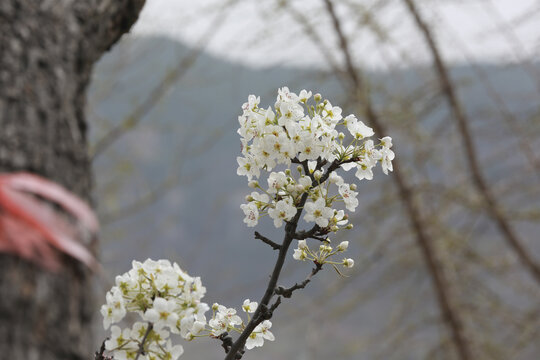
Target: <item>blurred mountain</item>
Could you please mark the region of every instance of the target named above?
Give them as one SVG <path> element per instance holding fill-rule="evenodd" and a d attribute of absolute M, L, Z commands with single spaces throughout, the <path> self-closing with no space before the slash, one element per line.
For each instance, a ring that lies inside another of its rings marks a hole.
<path fill-rule="evenodd" d="M 250 191 L 246 179 L 236 176 L 236 158 L 240 153 L 240 142 L 236 133 L 241 106 L 251 93 L 261 96 L 261 106 L 273 105 L 277 88 L 285 86 L 298 93 L 303 88 L 319 92 L 337 104 L 344 104 L 345 113 L 352 112 L 356 105 L 347 100 L 347 94 L 333 74 L 316 69 L 304 69 L 281 66 L 259 69 L 225 61 L 214 55 L 203 52 L 135 128 L 127 130 L 114 144 L 95 159 L 96 198 L 100 214 L 105 221 L 102 246 L 102 261 L 111 275 L 127 271 L 132 259 L 167 258 L 180 263 L 190 274 L 201 276 L 208 290 L 207 302 L 219 301 L 230 306 L 239 305 L 244 298 L 259 299 L 274 260 L 272 251 L 252 237 L 252 229 L 245 226 L 240 205 Z M 91 126 L 90 144 L 95 144 L 114 127 L 129 118 L 132 109 L 145 100 L 171 71 L 195 51 L 169 38 L 127 37 L 102 59 L 95 68 L 88 100 L 88 115 Z M 512 152 L 519 140 L 511 136 L 497 109 L 500 104 L 485 91 L 485 86 L 477 80 L 478 69 L 485 73 L 487 80 L 503 99 L 507 108 L 522 125 L 528 126 L 526 121 L 538 108 L 534 84 L 519 65 L 454 65 L 452 71 L 467 111 L 474 119 L 472 126 L 481 159 L 491 159 L 486 170 L 490 181 L 499 184 L 508 172 L 519 172 L 525 165 L 525 159 L 516 151 L 493 162 L 493 154 Z M 452 156 L 458 142 L 448 129 L 452 127 L 445 102 L 437 98 L 435 80 L 428 67 L 371 72 L 368 76 L 376 103 L 381 108 L 391 99 L 410 96 L 410 110 L 426 112 L 420 119 L 393 124 L 397 130 L 392 133 L 397 155 L 412 162 L 417 150 L 407 145 L 415 135 L 417 140 L 437 134 L 439 150 L 447 148 L 448 154 L 436 160 L 449 167 L 460 166 L 462 155 Z M 316 359 L 297 346 L 299 340 L 305 350 L 325 333 L 302 332 L 283 315 L 276 319 L 277 343 L 258 351 L 257 359 Z M 329 323 L 338 338 L 337 345 L 362 338 L 380 327 L 379 316 L 393 307 L 395 288 L 342 323 Z M 143 197 L 169 177 L 178 178 L 176 184 L 151 202 L 110 223 L 123 208 Z M 359 186 L 361 203 L 371 203 L 389 180 L 378 170 L 374 181 Z M 309 271 L 309 264 L 287 264 L 282 282 L 288 284 L 303 279 Z M 337 275 L 329 270 L 315 280 L 300 298 L 305 298 L 320 293 L 325 281 L 334 281 Z M 271 238 L 278 239 L 282 236 L 267 219 L 261 219 L 258 230 Z M 219 345 L 198 349 L 201 358 L 220 358 Z M 428 171 L 432 181 L 447 181 L 449 176 L 439 166 Z M 376 269 L 361 275 L 364 282 L 376 282 L 384 270 Z M 371 359 L 368 351 L 361 357 L 331 353 L 335 359 Z M 518 194 L 509 194 L 508 202 L 523 205 L 528 201 Z M 367 250 L 351 242 L 351 257 L 362 254 Z M 355 294 L 353 288 L 334 299 L 337 303 Z M 403 109 L 383 109 L 395 118 Z M 426 312 L 435 312 L 426 299 L 422 304 Z M 420 346 L 418 353 L 410 352 L 410 359 L 416 358 L 426 350 Z M 411 171 L 412 180 L 420 184 L 421 180 Z M 290 304 L 286 302 L 281 310 L 285 315 Z M 415 94 L 422 94 L 422 102 L 415 100 Z M 423 131 L 408 134 L 413 127 Z M 317 323 L 317 317 L 311 316 L 309 321 Z M 323 351 L 318 357 L 326 358 Z"/>

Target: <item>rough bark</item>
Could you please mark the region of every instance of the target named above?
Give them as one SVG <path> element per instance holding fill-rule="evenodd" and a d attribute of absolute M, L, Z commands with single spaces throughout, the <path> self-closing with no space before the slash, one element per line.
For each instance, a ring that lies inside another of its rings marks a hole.
<path fill-rule="evenodd" d="M 86 200 L 90 199 L 91 175 L 86 138 L 87 126 L 84 116 L 85 92 L 93 63 L 127 31 L 136 20 L 145 0 L 42 0 L 1 0 L 0 5 L 0 172 L 29 171 L 57 182 Z M 0 359 L 90 359 L 96 345 L 92 340 L 90 323 L 95 309 L 92 299 L 92 274 L 76 262 L 66 260 L 67 266 L 61 274 L 52 274 L 18 258 L 3 254 L 0 259 Z"/>

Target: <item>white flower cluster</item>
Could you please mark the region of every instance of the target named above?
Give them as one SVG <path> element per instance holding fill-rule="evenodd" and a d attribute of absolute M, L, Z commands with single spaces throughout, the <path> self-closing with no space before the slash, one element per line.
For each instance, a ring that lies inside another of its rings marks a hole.
<path fill-rule="evenodd" d="M 108 329 L 111 325 L 122 321 L 128 312 L 136 313 L 143 321 L 138 321 L 130 328 L 122 328 L 116 325 L 111 326 L 111 337 L 105 343 L 105 348 L 113 354 L 115 360 L 132 359 L 140 352 L 139 359 L 153 360 L 158 359 L 175 360 L 183 353 L 183 347 L 179 345 L 172 346 L 169 333 L 178 334 L 187 340 L 207 336 L 217 338 L 222 334 L 231 330 L 240 332 L 245 328 L 245 324 L 234 309 L 217 304 L 213 304 L 213 318 L 207 322 L 204 314 L 211 308 L 201 300 L 206 291 L 199 277 L 191 277 L 175 263 L 171 264 L 168 260 L 154 261 L 148 258 L 144 263 L 133 261 L 131 271 L 116 277 L 116 283 L 106 295 L 106 303 L 101 308 L 104 328 Z M 272 325 L 270 321 L 263 321 L 252 333 L 246 342 L 247 349 L 263 345 L 264 339 L 275 340 L 269 329 Z M 258 303 L 246 299 L 241 307 L 249 319 L 249 314 L 255 312 Z"/>
<path fill-rule="evenodd" d="M 236 315 L 236 310 L 232 308 L 227 308 L 216 303 L 212 306 L 213 312 L 213 316 L 209 323 L 211 334 L 216 337 L 226 332 L 235 331 L 241 333 L 244 329 L 246 325 L 238 315 Z M 261 347 L 264 343 L 264 339 L 271 341 L 275 339 L 273 334 L 268 329 L 273 325 L 269 320 L 265 320 L 257 326 L 247 339 L 245 345 L 247 349 L 251 349 L 255 347 Z M 242 306 L 242 310 L 247 313 L 249 323 L 249 314 L 254 313 L 257 308 L 257 303 L 246 299 Z"/>
<path fill-rule="evenodd" d="M 238 165 L 237 174 L 248 177 L 250 186 L 263 192 L 253 192 L 246 197 L 247 203 L 240 205 L 245 215 L 244 222 L 251 227 L 256 225 L 260 216 L 267 215 L 272 218 L 276 227 L 280 227 L 284 222 L 293 219 L 299 209 L 298 205 L 302 196 L 308 192 L 308 199 L 304 207 L 306 211 L 303 219 L 308 222 L 314 222 L 320 227 L 336 232 L 347 223 L 347 217 L 343 210 L 333 209 L 333 202 L 342 202 L 348 211 L 354 211 L 358 204 L 356 185 L 345 183 L 342 177 L 333 172 L 339 167 L 345 170 L 356 169 L 356 177 L 360 180 L 373 178 L 373 168 L 379 161 L 385 174 L 392 170 L 392 161 L 394 156 L 391 137 L 384 137 L 378 144 L 366 139 L 374 135 L 374 131 L 353 115 L 342 118 L 342 109 L 321 98 L 318 93 L 313 96 L 314 104 L 310 105 L 311 91 L 302 90 L 299 95 L 291 92 L 285 87 L 278 90 L 277 100 L 274 106 L 266 109 L 259 107 L 260 98 L 250 94 L 247 103 L 243 104 L 243 113 L 239 118 L 240 127 L 238 131 L 241 137 L 243 156 L 237 158 Z M 251 179 L 260 177 L 262 169 L 269 172 L 267 180 L 268 188 L 264 190 L 258 182 Z M 294 177 L 289 167 L 293 163 L 298 163 L 298 175 Z M 284 171 L 271 171 L 277 166 L 281 164 L 288 168 Z M 335 184 L 337 188 L 332 194 L 327 183 Z M 339 130 L 347 131 L 347 135 Z M 333 165 L 333 169 L 327 170 Z"/>
<path fill-rule="evenodd" d="M 342 265 L 347 268 L 352 268 L 354 265 L 354 259 L 346 258 L 339 262 L 328 260 L 331 257 L 339 253 L 343 253 L 347 250 L 349 243 L 348 241 L 342 241 L 335 249 L 331 246 L 329 241 L 324 241 L 319 247 L 318 251 L 314 251 L 309 248 L 306 240 L 298 240 L 298 247 L 294 251 L 293 258 L 297 260 L 305 260 L 312 261 L 320 265 L 327 264 L 338 265 Z"/>
<path fill-rule="evenodd" d="M 143 359 L 176 359 L 184 352 L 181 345 L 172 346 L 169 337 L 170 333 L 180 333 L 182 320 L 189 318 L 204 317 L 204 313 L 209 309 L 208 305 L 200 301 L 207 290 L 202 286 L 200 278 L 193 278 L 183 271 L 176 263 L 172 264 L 167 260 L 155 261 L 148 259 L 144 263 L 133 261 L 131 271 L 116 277 L 116 283 L 106 295 L 106 304 L 102 305 L 103 324 L 106 329 L 112 324 L 120 322 L 129 311 L 138 314 L 144 322 L 137 322 L 130 328 L 122 329 L 114 324 L 111 329 L 111 337 L 106 343 L 106 349 L 113 352 L 115 359 L 133 359 L 142 346 L 145 355 L 138 358 Z M 152 324 L 153 328 L 148 332 L 148 325 Z M 144 338 L 146 343 L 141 345 Z"/>

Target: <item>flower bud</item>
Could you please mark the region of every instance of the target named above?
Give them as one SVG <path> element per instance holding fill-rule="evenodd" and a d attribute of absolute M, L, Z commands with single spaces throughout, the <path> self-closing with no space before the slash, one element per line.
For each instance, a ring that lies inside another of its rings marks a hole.
<path fill-rule="evenodd" d="M 347 229 L 349 230 L 353 228 L 353 224 L 349 224 L 346 226 L 346 230 Z"/>
<path fill-rule="evenodd" d="M 332 225 L 330 229 L 332 232 L 337 232 L 339 229 L 340 228 L 336 225 Z"/>
<path fill-rule="evenodd" d="M 353 183 L 349 185 L 350 189 L 350 190 L 355 191 L 357 189 L 357 185 Z"/>
<path fill-rule="evenodd" d="M 325 244 L 321 244 L 319 248 L 319 251 L 322 252 L 330 252 L 332 251 L 332 247 L 328 246 L 330 245 Z"/>
<path fill-rule="evenodd" d="M 255 199 L 250 195 L 246 195 L 245 198 L 246 201 L 249 202 L 253 201 Z"/>
<path fill-rule="evenodd" d="M 215 311 L 217 311 L 219 306 L 219 305 L 218 303 L 214 303 L 212 306 L 212 310 Z"/>
<path fill-rule="evenodd" d="M 248 186 L 252 188 L 256 188 L 259 187 L 258 181 L 254 180 L 250 181 L 249 180 Z"/>
<path fill-rule="evenodd" d="M 296 185 L 290 184 L 289 183 L 286 187 L 287 191 L 291 193 L 295 191 L 296 189 Z"/>
<path fill-rule="evenodd" d="M 308 249 L 307 243 L 306 240 L 300 240 L 298 243 L 298 248 L 302 250 L 304 250 Z"/>
<path fill-rule="evenodd" d="M 303 167 L 300 165 L 297 166 L 297 171 L 301 174 L 303 170 Z"/>
<path fill-rule="evenodd" d="M 348 241 L 343 241 L 338 245 L 337 250 L 339 251 L 343 251 L 347 250 L 349 243 Z"/>
<path fill-rule="evenodd" d="M 321 101 L 322 97 L 320 93 L 316 93 L 314 96 L 314 100 L 317 102 Z"/>
<path fill-rule="evenodd" d="M 317 170 L 315 171 L 314 171 L 313 175 L 316 180 L 320 180 L 323 174 L 321 170 Z"/>
<path fill-rule="evenodd" d="M 287 176 L 291 176 L 291 172 L 290 169 L 286 169 L 285 172 L 285 173 Z"/>
<path fill-rule="evenodd" d="M 342 132 L 341 131 L 338 135 L 338 139 L 341 141 L 343 141 L 345 137 L 345 134 Z"/>
<path fill-rule="evenodd" d="M 352 268 L 354 265 L 354 260 L 349 258 L 350 259 L 344 259 L 343 261 L 343 265 L 347 268 Z"/>
<path fill-rule="evenodd" d="M 296 184 L 295 187 L 296 192 L 300 193 L 304 192 L 305 189 L 303 185 L 300 184 Z"/>

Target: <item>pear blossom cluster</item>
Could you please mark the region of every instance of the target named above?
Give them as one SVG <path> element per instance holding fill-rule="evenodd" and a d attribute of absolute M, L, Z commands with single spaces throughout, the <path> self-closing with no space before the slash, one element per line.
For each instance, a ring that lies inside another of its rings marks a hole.
<path fill-rule="evenodd" d="M 213 317 L 209 322 L 210 332 L 212 336 L 217 337 L 227 332 L 227 333 L 233 331 L 240 333 L 245 329 L 247 323 L 250 319 L 249 315 L 256 311 L 258 304 L 247 299 L 246 299 L 242 306 L 242 310 L 247 313 L 247 322 L 245 322 L 236 314 L 236 310 L 232 308 L 227 308 L 217 303 L 213 305 Z M 263 322 L 256 326 L 246 341 L 245 346 L 247 350 L 263 346 L 265 340 L 274 341 L 275 337 L 268 329 L 273 325 L 269 320 L 264 320 Z"/>
<path fill-rule="evenodd" d="M 133 261 L 131 271 L 116 277 L 115 285 L 106 295 L 106 303 L 101 308 L 104 329 L 123 320 L 127 313 L 136 313 L 141 321 L 135 322 L 132 327 L 122 329 L 115 324 L 111 328 L 111 337 L 105 342 L 105 348 L 113 353 L 115 359 L 133 359 L 141 348 L 144 356 L 140 355 L 139 359 L 177 359 L 183 352 L 183 348 L 180 344 L 173 346 L 170 339 L 170 333 L 180 333 L 182 329 L 182 319 L 204 317 L 204 313 L 209 309 L 208 305 L 200 301 L 206 291 L 199 278 L 190 276 L 179 267 L 177 263 L 172 264 L 167 260 L 154 261 L 148 258 L 144 263 Z"/>
<path fill-rule="evenodd" d="M 297 225 L 300 219 L 313 224 L 313 229 L 295 233 L 293 237 L 299 241 L 292 257 L 297 260 L 314 262 L 319 270 L 323 264 L 331 264 L 340 274 L 339 266 L 352 269 L 355 260 L 348 258 L 334 259 L 347 250 L 349 242 L 343 241 L 333 248 L 327 234 L 344 229 L 351 229 L 348 212 L 354 212 L 359 204 L 356 184 L 346 182 L 338 172 L 354 170 L 357 180 L 372 180 L 374 167 L 379 163 L 385 175 L 392 170 L 393 151 L 391 137 L 374 140 L 375 131 L 352 115 L 342 117 L 342 109 L 310 91 L 303 90 L 297 95 L 284 87 L 279 89 L 275 105 L 267 108 L 260 107 L 260 98 L 251 94 L 242 106 L 243 114 L 239 116 L 242 156 L 237 157 L 238 175 L 247 177 L 249 185 L 253 190 L 241 207 L 245 215 L 244 222 L 250 227 L 257 225 L 261 216 L 270 216 L 276 229 L 287 223 Z M 147 259 L 143 262 L 133 261 L 131 271 L 116 277 L 115 284 L 106 295 L 106 302 L 101 308 L 104 328 L 112 331 L 104 347 L 116 359 L 177 360 L 184 351 L 182 345 L 173 344 L 171 333 L 188 341 L 201 337 L 220 339 L 225 348 L 231 333 L 243 333 L 251 321 L 258 324 L 244 342 L 247 349 L 263 346 L 265 340 L 272 342 L 275 338 L 271 331 L 272 323 L 261 318 L 251 318 L 258 308 L 258 304 L 248 299 L 243 302 L 241 312 L 216 303 L 210 307 L 202 301 L 206 291 L 199 277 L 190 276 L 176 264 L 168 261 Z M 136 320 L 131 327 L 121 326 L 130 312 Z M 314 239 L 320 242 L 318 249 L 310 249 L 306 239 Z M 207 320 L 205 313 L 212 309 L 212 316 Z"/>
<path fill-rule="evenodd" d="M 169 335 L 176 334 L 187 340 L 192 340 L 198 337 L 210 337 L 217 338 L 226 332 L 234 331 L 242 332 L 250 318 L 250 314 L 256 311 L 258 304 L 247 299 L 243 302 L 242 309 L 247 315 L 247 323 L 242 320 L 234 308 L 228 308 L 217 303 L 212 306 L 213 314 L 211 319 L 207 322 L 205 314 L 210 308 L 207 304 L 201 301 L 206 291 L 199 277 L 192 277 L 185 272 L 175 263 L 171 263 L 167 260 L 155 260 L 148 259 L 144 262 L 133 261 L 131 270 L 124 274 L 116 277 L 115 284 L 106 295 L 106 302 L 101 308 L 104 329 L 111 328 L 111 335 L 105 343 L 105 349 L 113 354 L 115 360 L 134 359 L 139 353 L 139 359 L 157 359 L 174 360 L 183 354 L 183 345 L 173 345 Z M 246 348 L 250 349 L 263 345 L 264 339 L 274 341 L 274 335 L 268 330 L 272 324 L 267 320 L 255 328 L 246 342 Z M 122 322 L 128 313 L 135 313 L 139 320 L 130 327 L 121 327 L 115 324 Z"/>
<path fill-rule="evenodd" d="M 354 265 L 354 260 L 350 258 L 345 258 L 341 261 L 337 261 L 329 260 L 329 258 L 337 254 L 345 252 L 349 245 L 349 241 L 343 241 L 335 248 L 332 247 L 329 240 L 324 241 L 319 246 L 317 251 L 310 249 L 306 240 L 300 240 L 297 247 L 294 251 L 293 258 L 297 260 L 306 261 L 306 260 L 314 262 L 320 265 L 327 264 L 332 264 L 339 274 L 339 270 L 334 266 L 338 265 L 342 265 L 346 268 L 352 268 Z"/>
<path fill-rule="evenodd" d="M 354 168 L 357 180 L 373 180 L 373 169 L 379 162 L 385 175 L 392 170 L 393 153 L 391 137 L 384 137 L 377 143 L 370 138 L 375 132 L 352 114 L 343 118 L 341 108 L 333 105 L 319 94 L 312 95 L 311 91 L 302 90 L 298 96 L 285 86 L 279 90 L 274 107 L 259 107 L 260 98 L 252 94 L 242 106 L 243 114 L 238 118 L 240 126 L 237 133 L 241 136 L 242 156 L 237 157 L 238 166 L 237 175 L 248 177 L 249 185 L 256 190 L 246 197 L 246 203 L 240 206 L 245 215 L 244 222 L 250 227 L 257 225 L 259 218 L 268 214 L 276 227 L 282 226 L 284 222 L 291 221 L 302 209 L 299 205 L 303 196 L 307 194 L 303 218 L 307 222 L 313 222 L 321 228 L 334 232 L 342 228 L 350 228 L 345 210 L 335 208 L 340 203 L 349 212 L 354 212 L 358 204 L 356 184 L 348 184 L 335 171 L 341 169 L 348 171 Z M 264 172 L 268 173 L 266 187 L 258 181 Z M 295 171 L 291 171 L 291 164 L 298 164 Z M 279 165 L 286 169 L 276 172 Z"/>

